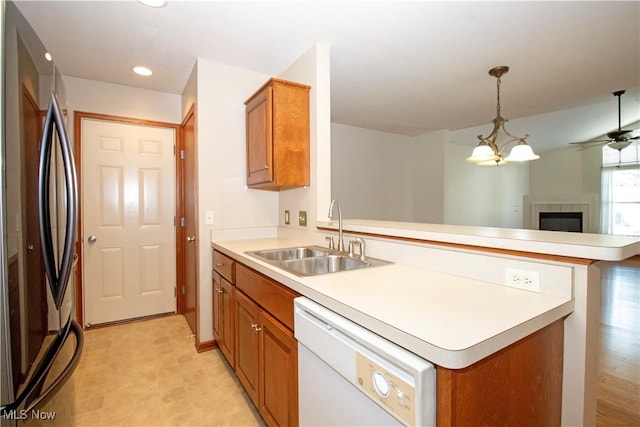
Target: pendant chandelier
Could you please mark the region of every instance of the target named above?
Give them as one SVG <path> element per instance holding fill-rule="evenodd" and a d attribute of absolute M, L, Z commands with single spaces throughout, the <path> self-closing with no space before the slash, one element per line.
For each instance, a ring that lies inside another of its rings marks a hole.
<path fill-rule="evenodd" d="M 501 165 L 511 161 L 515 161 L 520 162 L 538 159 L 541 157 L 536 155 L 526 141 L 529 136 L 527 133 L 524 137 L 518 137 L 513 135 L 506 130 L 504 125 L 508 120 L 501 116 L 500 98 L 501 76 L 509 71 L 509 66 L 499 66 L 489 70 L 489 75 L 493 76 L 497 78 L 497 115 L 492 122 L 494 126 L 490 134 L 486 138 L 479 134 L 477 137 L 480 141 L 472 153 L 465 161 L 483 166 L 492 166 Z M 503 157 L 503 151 L 510 143 L 516 143 L 507 157 Z M 506 137 L 500 135 L 502 132 L 508 139 L 504 142 L 498 142 L 498 137 L 502 140 Z M 502 143 L 499 149 L 497 143 Z"/>

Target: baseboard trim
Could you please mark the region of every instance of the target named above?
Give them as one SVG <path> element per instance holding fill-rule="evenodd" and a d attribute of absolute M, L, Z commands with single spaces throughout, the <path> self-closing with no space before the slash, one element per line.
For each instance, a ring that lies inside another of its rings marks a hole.
<path fill-rule="evenodd" d="M 216 341 L 214 340 L 210 340 L 208 341 L 200 342 L 196 341 L 195 346 L 198 353 L 209 351 L 214 349 L 218 347 Z"/>

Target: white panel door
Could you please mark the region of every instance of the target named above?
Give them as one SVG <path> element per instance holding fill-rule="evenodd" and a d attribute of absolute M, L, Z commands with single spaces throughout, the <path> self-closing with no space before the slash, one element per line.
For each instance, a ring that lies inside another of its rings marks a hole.
<path fill-rule="evenodd" d="M 175 231 L 174 227 L 175 195 L 174 151 L 175 135 L 174 129 L 88 119 L 82 120 L 82 135 L 84 271 L 84 318 L 86 324 L 92 325 L 176 311 L 175 287 Z"/>

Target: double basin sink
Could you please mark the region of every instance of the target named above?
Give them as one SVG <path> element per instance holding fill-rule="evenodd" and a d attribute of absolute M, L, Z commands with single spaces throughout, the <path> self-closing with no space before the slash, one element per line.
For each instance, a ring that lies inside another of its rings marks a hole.
<path fill-rule="evenodd" d="M 345 253 L 317 246 L 302 246 L 289 248 L 252 251 L 246 253 L 299 276 L 312 276 L 330 273 L 360 269 L 389 264 L 392 262 L 374 258 L 366 257 L 365 259 L 355 256 L 351 256 Z"/>

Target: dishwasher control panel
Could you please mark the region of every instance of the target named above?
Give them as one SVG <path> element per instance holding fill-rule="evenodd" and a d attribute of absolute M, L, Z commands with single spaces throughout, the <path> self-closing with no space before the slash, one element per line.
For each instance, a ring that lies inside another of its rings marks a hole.
<path fill-rule="evenodd" d="M 415 387 L 397 376 L 377 363 L 359 352 L 356 352 L 356 381 L 362 391 L 366 393 L 369 397 L 383 406 L 392 414 L 400 419 L 404 424 L 412 426 L 416 424 L 415 413 L 416 409 L 415 404 Z"/>

